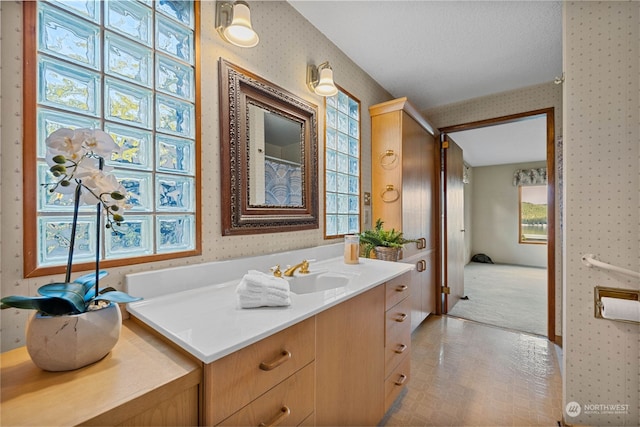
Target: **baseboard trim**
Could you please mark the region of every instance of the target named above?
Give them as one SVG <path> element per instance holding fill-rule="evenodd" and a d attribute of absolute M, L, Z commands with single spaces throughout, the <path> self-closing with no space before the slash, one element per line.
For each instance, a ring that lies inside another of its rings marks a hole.
<path fill-rule="evenodd" d="M 562 340 L 562 336 L 558 335 L 555 335 L 555 337 L 553 341 L 556 344 L 560 347 L 562 348 L 563 346 Z"/>

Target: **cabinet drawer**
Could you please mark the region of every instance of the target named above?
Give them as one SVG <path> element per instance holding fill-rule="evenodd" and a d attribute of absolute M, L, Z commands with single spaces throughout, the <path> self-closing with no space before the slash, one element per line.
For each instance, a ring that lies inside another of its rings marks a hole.
<path fill-rule="evenodd" d="M 410 377 L 410 357 L 405 357 L 404 359 L 385 381 L 385 412 L 389 410 L 389 409 L 399 394 L 409 381 Z"/>
<path fill-rule="evenodd" d="M 208 425 L 214 425 L 231 415 L 315 359 L 315 316 L 288 328 L 205 366 L 203 394 L 205 405 L 204 421 Z"/>
<path fill-rule="evenodd" d="M 395 305 L 402 300 L 406 298 L 410 295 L 410 275 L 407 273 L 390 280 L 385 284 L 386 294 L 385 306 L 385 310 L 387 310 Z"/>
<path fill-rule="evenodd" d="M 385 323 L 385 378 L 393 371 L 404 358 L 408 356 L 410 352 L 411 336 L 411 324 L 409 316 L 411 305 L 411 299 L 406 299 L 386 312 Z"/>
<path fill-rule="evenodd" d="M 394 343 L 389 341 L 394 336 L 396 340 L 403 334 L 406 329 L 410 334 L 411 314 L 411 299 L 407 298 L 385 312 L 385 347 L 390 344 Z"/>
<path fill-rule="evenodd" d="M 315 367 L 313 362 L 266 393 L 219 424 L 223 426 L 253 426 L 264 425 L 297 426 L 306 420 L 314 411 Z"/>

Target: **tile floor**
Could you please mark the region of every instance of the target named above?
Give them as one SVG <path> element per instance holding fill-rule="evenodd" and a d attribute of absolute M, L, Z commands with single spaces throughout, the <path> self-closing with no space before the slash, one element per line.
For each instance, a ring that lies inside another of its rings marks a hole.
<path fill-rule="evenodd" d="M 557 426 L 562 414 L 562 381 L 555 345 L 547 340 L 537 336 L 494 327 L 458 318 L 431 315 L 412 335 L 411 376 L 408 386 L 386 415 L 381 424 L 387 426 Z"/>

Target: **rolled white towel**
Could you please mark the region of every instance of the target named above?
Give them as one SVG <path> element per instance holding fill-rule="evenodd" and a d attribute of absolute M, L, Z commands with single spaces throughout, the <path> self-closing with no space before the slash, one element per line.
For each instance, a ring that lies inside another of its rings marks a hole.
<path fill-rule="evenodd" d="M 276 299 L 265 296 L 256 297 L 243 295 L 238 295 L 238 302 L 240 307 L 243 308 L 271 307 L 286 306 L 291 305 L 290 298 L 282 299 L 280 298 Z"/>
<path fill-rule="evenodd" d="M 289 282 L 285 279 L 254 270 L 250 270 L 243 278 L 246 283 L 247 289 L 260 289 L 267 288 L 289 292 Z"/>
<path fill-rule="evenodd" d="M 236 289 L 239 304 L 241 308 L 253 308 L 265 306 L 287 306 L 291 305 L 289 289 L 289 283 L 284 279 L 272 276 L 255 270 L 250 270 L 241 280 Z"/>

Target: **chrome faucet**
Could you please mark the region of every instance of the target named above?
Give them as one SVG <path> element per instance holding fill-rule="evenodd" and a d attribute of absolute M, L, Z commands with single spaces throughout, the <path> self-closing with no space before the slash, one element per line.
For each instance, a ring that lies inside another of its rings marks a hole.
<path fill-rule="evenodd" d="M 309 263 L 307 260 L 303 260 L 302 262 L 294 266 L 290 267 L 284 271 L 283 275 L 287 277 L 292 277 L 297 269 L 299 269 L 300 274 L 305 274 L 309 273 Z"/>

